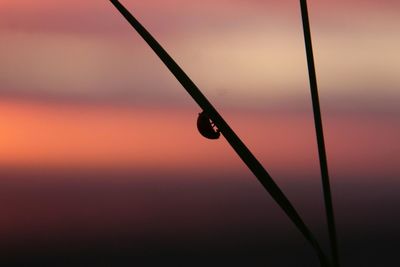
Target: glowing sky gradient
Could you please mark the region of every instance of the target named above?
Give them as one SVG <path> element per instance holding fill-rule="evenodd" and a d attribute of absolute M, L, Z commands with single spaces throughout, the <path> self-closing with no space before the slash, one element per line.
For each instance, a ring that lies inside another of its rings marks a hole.
<path fill-rule="evenodd" d="M 94 236 L 117 233 L 134 225 L 133 230 L 171 234 L 169 227 L 187 234 L 208 232 L 212 236 L 225 227 L 230 219 L 235 233 L 244 228 L 266 231 L 265 225 L 275 228 L 271 232 L 288 234 L 288 240 L 299 240 L 290 223 L 263 190 L 224 140 L 210 141 L 201 137 L 195 126 L 199 108 L 152 52 L 107 0 L 0 0 L 0 194 L 5 200 L 0 202 L 0 233 L 6 242 L 32 237 L 58 239 L 61 231 L 68 239 L 70 234 Z M 216 107 L 294 202 L 314 229 L 323 232 L 324 224 L 316 145 L 308 83 L 307 69 L 298 1 L 246 0 L 197 1 L 177 0 L 123 0 L 126 5 L 172 55 Z M 399 219 L 387 210 L 398 200 L 400 145 L 400 74 L 400 1 L 354 0 L 324 1 L 308 0 L 328 156 L 339 228 L 345 248 L 355 232 L 364 237 L 376 232 L 383 240 L 393 238 L 393 233 L 382 234 L 379 227 L 390 230 Z M 348 246 L 348 266 L 368 266 L 349 259 L 358 259 L 354 247 Z M 122 170 L 129 174 L 112 175 Z M 76 189 L 82 194 L 75 198 Z"/>
<path fill-rule="evenodd" d="M 141 170 L 157 168 L 169 170 L 188 170 L 206 166 L 210 170 L 218 168 L 243 171 L 244 167 L 225 142 L 218 141 L 210 142 L 199 134 L 195 126 L 196 114 L 192 114 L 192 109 L 184 108 L 167 109 L 157 108 L 150 109 L 108 106 L 62 105 L 51 104 L 11 103 L 3 101 L 0 106 L 2 131 L 0 158 L 1 164 L 6 166 L 45 167 L 64 167 L 131 168 Z M 228 117 L 240 135 L 262 161 L 283 174 L 288 174 L 287 166 L 292 166 L 293 170 L 306 172 L 315 168 L 316 151 L 310 150 L 315 144 L 313 138 L 313 126 L 311 118 L 307 118 L 307 113 L 257 112 L 239 111 L 228 111 Z M 390 143 L 400 135 L 400 127 L 392 116 L 374 118 L 367 115 L 349 116 L 344 120 L 342 115 L 326 116 L 327 126 L 327 143 L 331 162 L 337 171 L 355 175 L 354 170 L 362 170 L 366 161 L 371 167 L 363 173 L 393 173 L 398 169 L 396 158 L 400 150 L 399 143 Z M 380 133 L 375 132 L 378 126 Z"/>
<path fill-rule="evenodd" d="M 3 162 L 17 164 L 18 159 L 25 163 L 29 157 L 34 161 L 58 161 L 64 154 L 66 163 L 71 156 L 77 162 L 91 162 L 95 158 L 102 162 L 109 159 L 96 154 L 97 149 L 110 150 L 117 155 L 111 162 L 125 164 L 134 158 L 139 167 L 151 159 L 150 155 L 163 150 L 179 155 L 181 151 L 162 145 L 164 139 L 157 138 L 156 133 L 164 132 L 165 139 L 183 141 L 174 145 L 180 147 L 188 143 L 204 153 L 189 121 L 194 119 L 198 111 L 193 102 L 165 68 L 107 1 L 2 1 L 0 12 L 0 94 L 4 99 L 1 109 L 10 113 L 4 126 L 12 137 L 21 126 L 25 133 L 30 128 L 46 136 L 54 123 L 65 126 L 65 150 L 61 149 L 62 143 L 51 137 L 41 140 L 43 157 L 34 157 L 37 134 L 19 139 L 4 139 Z M 216 106 L 244 109 L 294 111 L 301 110 L 310 117 L 308 84 L 298 5 L 293 1 L 235 1 L 212 1 L 192 2 L 176 1 L 126 1 L 126 3 L 160 40 Z M 397 1 L 362 1 L 336 1 L 332 4 L 309 1 L 322 104 L 327 110 L 384 111 L 397 112 L 400 96 L 399 87 L 400 54 L 395 52 L 400 45 L 400 38 L 397 32 L 400 20 L 395 11 Z M 88 106 L 82 108 L 93 116 L 72 120 L 80 114 L 80 108 L 66 117 L 63 107 L 47 109 L 45 102 L 69 102 L 73 110 L 75 102 Z M 109 145 L 99 139 L 87 140 L 92 132 L 103 132 L 116 127 L 121 130 L 112 132 Z M 265 134 L 261 127 L 272 128 L 261 115 L 254 114 L 260 119 L 251 126 L 252 135 Z M 122 104 L 136 106 L 122 112 L 111 109 L 92 108 L 91 103 L 100 103 L 117 107 Z M 141 148 L 131 146 L 129 152 L 125 142 L 115 140 L 140 140 Z M 312 138 L 312 124 L 307 124 L 308 138 Z M 166 107 L 173 118 L 161 117 Z M 100 126 L 102 120 L 108 121 L 100 129 L 93 125 L 97 122 Z M 186 112 L 169 110 L 192 107 Z M 141 114 L 133 119 L 124 113 Z M 80 125 L 90 125 L 86 133 Z M 76 157 L 72 151 L 79 152 L 82 158 Z M 49 151 L 59 153 L 54 158 Z M 237 126 L 243 128 L 244 119 Z M 141 124 L 140 132 L 134 129 Z M 132 155 L 139 152 L 143 157 Z M 71 142 L 66 141 L 71 133 Z"/>

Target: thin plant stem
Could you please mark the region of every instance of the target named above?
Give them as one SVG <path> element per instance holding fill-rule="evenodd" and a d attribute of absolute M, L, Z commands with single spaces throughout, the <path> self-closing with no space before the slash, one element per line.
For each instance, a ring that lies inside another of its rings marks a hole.
<path fill-rule="evenodd" d="M 110 0 L 110 1 L 152 49 L 199 106 L 202 108 L 217 126 L 221 133 L 242 160 L 253 173 L 258 180 L 287 215 L 315 250 L 322 267 L 329 266 L 329 263 L 319 244 L 311 232 L 301 218 L 293 206 L 262 165 L 245 145 L 222 117 L 194 83 L 172 58 L 154 38 L 118 0 Z"/>
<path fill-rule="evenodd" d="M 309 79 L 311 92 L 315 126 L 318 148 L 321 175 L 325 205 L 329 236 L 333 262 L 335 267 L 339 267 L 339 257 L 334 212 L 332 200 L 330 182 L 328 170 L 328 166 L 325 146 L 321 113 L 319 99 L 317 81 L 311 36 L 307 4 L 307 0 L 300 0 L 302 18 L 306 51 L 309 75 Z"/>

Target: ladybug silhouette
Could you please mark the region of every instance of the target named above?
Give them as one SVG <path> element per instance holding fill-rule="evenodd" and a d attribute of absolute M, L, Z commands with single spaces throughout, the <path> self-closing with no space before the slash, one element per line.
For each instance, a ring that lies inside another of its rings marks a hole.
<path fill-rule="evenodd" d="M 197 127 L 200 134 L 206 138 L 211 139 L 218 139 L 220 136 L 220 132 L 217 128 L 216 126 L 205 112 L 204 111 L 200 113 L 199 114 L 197 121 Z"/>

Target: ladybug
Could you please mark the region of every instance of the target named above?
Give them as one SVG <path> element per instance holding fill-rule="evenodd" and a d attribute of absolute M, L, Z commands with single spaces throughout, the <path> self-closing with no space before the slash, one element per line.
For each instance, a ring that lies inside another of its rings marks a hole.
<path fill-rule="evenodd" d="M 199 114 L 197 121 L 197 126 L 198 130 L 203 137 L 210 139 L 218 139 L 220 136 L 220 132 L 219 130 L 206 113 L 204 111 L 200 113 Z"/>

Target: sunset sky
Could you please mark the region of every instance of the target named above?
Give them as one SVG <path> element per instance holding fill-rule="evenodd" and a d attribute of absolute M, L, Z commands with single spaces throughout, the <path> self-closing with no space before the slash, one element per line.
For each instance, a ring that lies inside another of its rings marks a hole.
<path fill-rule="evenodd" d="M 172 179 L 175 185 L 189 184 L 193 191 L 196 183 L 215 183 L 214 178 L 228 185 L 232 178 L 237 184 L 250 186 L 256 196 L 264 194 L 255 180 L 223 138 L 217 141 L 206 140 L 197 133 L 196 120 L 200 109 L 160 61 L 107 0 L 0 0 L 0 173 L 19 171 L 24 174 L 0 176 L 7 185 L 28 179 L 40 193 L 39 184 L 52 184 L 49 188 L 59 188 L 53 183 L 56 175 L 35 176 L 36 171 L 73 170 L 109 171 L 129 170 L 133 184 L 143 181 L 157 173 L 156 181 L 166 186 Z M 246 0 L 197 1 L 177 0 L 121 0 L 177 61 L 264 165 L 278 183 L 284 185 L 294 199 L 300 201 L 303 212 L 317 229 L 324 229 L 324 216 L 319 203 L 315 209 L 305 203 L 321 201 L 318 163 L 299 6 L 298 1 Z M 387 196 L 387 188 L 399 184 L 400 132 L 400 52 L 400 1 L 352 0 L 324 1 L 308 0 L 309 11 L 334 199 L 338 200 L 338 225 L 348 227 L 350 221 L 363 221 L 357 216 L 352 217 L 341 199 L 348 191 L 348 185 L 382 189 L 381 194 Z M 18 198 L 19 190 L 17 185 L 15 193 L 4 205 L 16 222 L 27 203 Z M 302 182 L 314 184 L 311 195 L 300 190 L 298 194 L 294 186 Z M 0 233 L 18 233 L 24 226 L 10 230 L 11 223 L 3 222 L 0 226 Z M 272 217 L 287 222 L 275 206 Z M 37 229 L 47 213 L 40 209 Z M 72 179 L 95 179 L 90 175 Z M 142 212 L 158 213 L 153 205 L 153 209 Z M 115 220 L 126 218 L 118 213 Z M 182 200 L 176 195 L 173 204 Z M 76 225 L 88 223 L 77 220 Z M 119 179 L 110 175 L 110 180 Z M 391 217 L 382 213 L 383 218 Z"/>

